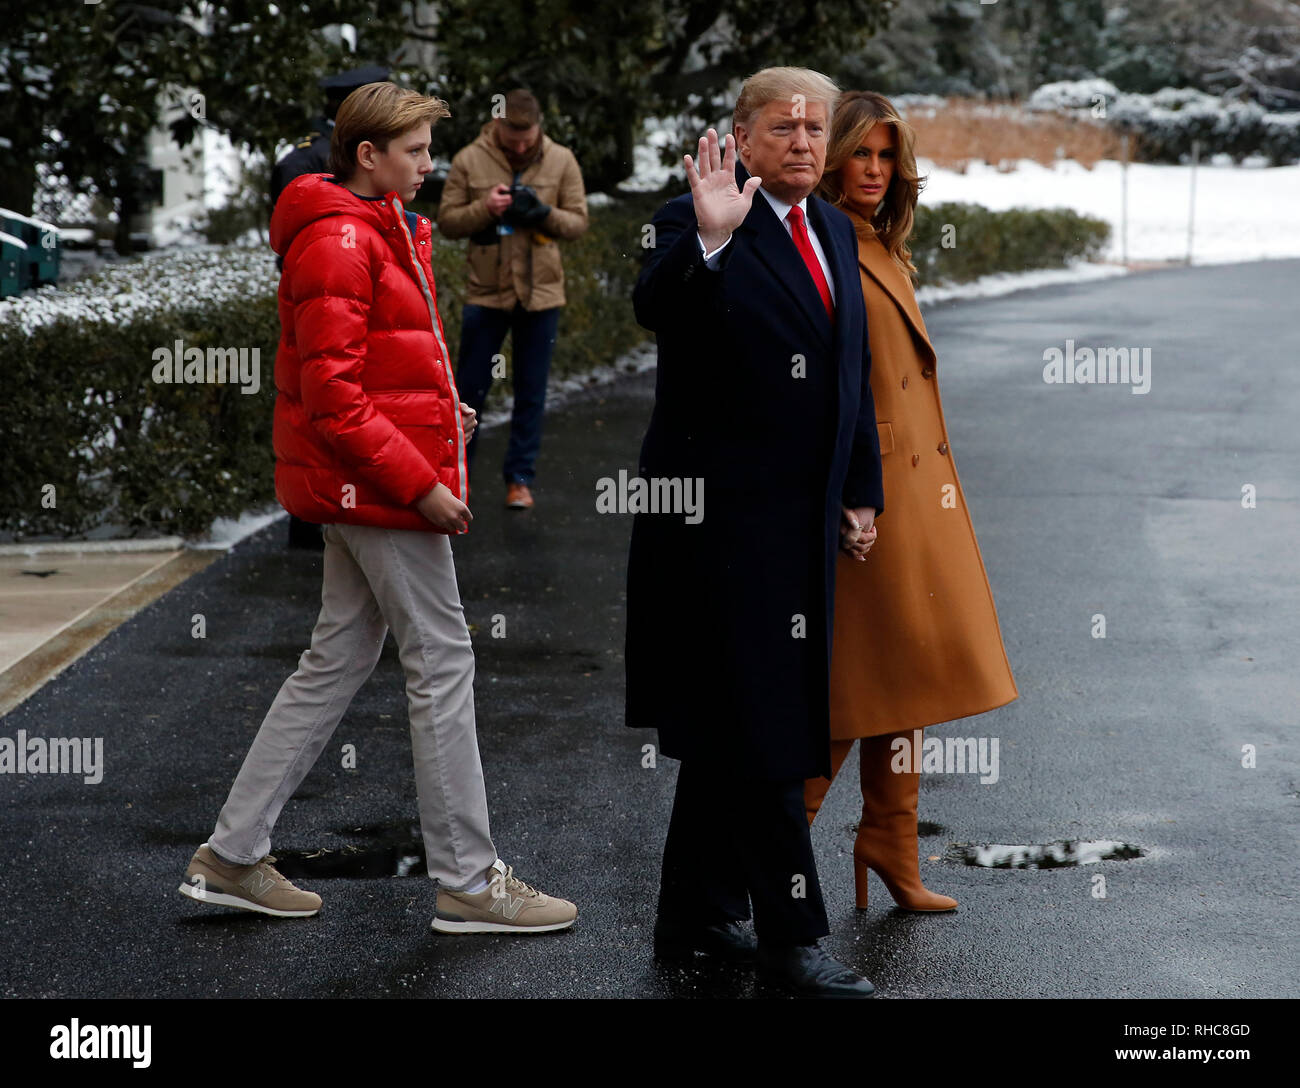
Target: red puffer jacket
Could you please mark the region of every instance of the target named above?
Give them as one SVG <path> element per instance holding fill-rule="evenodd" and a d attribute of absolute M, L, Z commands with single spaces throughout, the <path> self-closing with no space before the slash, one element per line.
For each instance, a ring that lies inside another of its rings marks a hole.
<path fill-rule="evenodd" d="M 285 259 L 277 298 L 282 331 L 275 366 L 276 400 L 274 414 L 275 485 L 278 500 L 292 515 L 319 524 L 339 522 L 410 530 L 441 531 L 412 506 L 440 481 L 463 501 L 467 499 L 467 470 L 457 391 L 437 309 L 430 254 L 432 229 L 429 220 L 405 211 L 395 191 L 380 200 L 365 200 L 323 174 L 306 174 L 293 180 L 277 201 L 270 225 L 271 247 Z"/>

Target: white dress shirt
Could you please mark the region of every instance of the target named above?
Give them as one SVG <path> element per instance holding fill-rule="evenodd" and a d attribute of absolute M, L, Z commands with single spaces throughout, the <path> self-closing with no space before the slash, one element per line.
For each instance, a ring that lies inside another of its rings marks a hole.
<path fill-rule="evenodd" d="M 807 214 L 807 199 L 804 198 L 797 203 L 804 215 L 804 221 L 813 250 L 821 266 L 830 291 L 832 302 L 836 302 L 836 292 L 834 279 L 825 252 L 818 236 Z M 788 235 L 793 241 L 792 226 L 787 217 L 792 205 L 781 200 L 760 186 L 758 190 L 768 201 Z M 706 265 L 711 268 L 717 268 L 717 258 L 731 241 L 731 237 L 711 253 L 707 250 L 697 231 L 697 236 Z"/>

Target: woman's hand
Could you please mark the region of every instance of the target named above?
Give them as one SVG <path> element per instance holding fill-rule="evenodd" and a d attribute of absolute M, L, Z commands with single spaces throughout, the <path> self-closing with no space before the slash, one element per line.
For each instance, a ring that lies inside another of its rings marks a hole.
<path fill-rule="evenodd" d="M 440 481 L 433 489 L 420 499 L 415 508 L 436 526 L 450 533 L 459 533 L 467 531 L 468 525 L 472 518 L 469 508 L 462 502 Z"/>
<path fill-rule="evenodd" d="M 478 422 L 476 411 L 463 402 L 459 402 L 459 406 L 461 417 L 461 425 L 465 441 L 468 442 L 475 430 Z"/>
<path fill-rule="evenodd" d="M 874 522 L 876 512 L 874 508 L 863 508 L 853 509 L 842 507 L 842 518 L 840 548 L 857 561 L 864 561 L 867 553 L 877 538 L 878 530 Z"/>

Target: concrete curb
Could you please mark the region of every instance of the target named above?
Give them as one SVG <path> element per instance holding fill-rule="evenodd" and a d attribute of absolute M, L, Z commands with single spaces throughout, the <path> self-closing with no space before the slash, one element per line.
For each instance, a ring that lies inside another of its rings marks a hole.
<path fill-rule="evenodd" d="M 0 557 L 11 556 L 32 556 L 52 554 L 72 554 L 83 553 L 116 554 L 131 553 L 172 552 L 186 548 L 186 543 L 182 537 L 171 536 L 162 538 L 89 541 L 58 541 L 0 544 Z"/>
<path fill-rule="evenodd" d="M 192 575 L 222 557 L 223 552 L 186 549 L 170 556 L 74 618 L 0 674 L 0 717 L 4 716 L 82 656 L 116 628 Z"/>

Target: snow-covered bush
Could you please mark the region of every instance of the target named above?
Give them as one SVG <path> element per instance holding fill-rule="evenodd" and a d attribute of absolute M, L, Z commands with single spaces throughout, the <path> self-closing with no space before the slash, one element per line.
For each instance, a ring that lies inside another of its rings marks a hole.
<path fill-rule="evenodd" d="M 890 101 L 902 116 L 906 117 L 908 111 L 922 112 L 939 110 L 947 107 L 948 99 L 941 95 L 927 94 L 904 93 L 890 96 Z"/>
<path fill-rule="evenodd" d="M 1180 162 L 1190 157 L 1196 140 L 1202 158 L 1225 153 L 1238 162 L 1252 155 L 1263 155 L 1274 165 L 1300 161 L 1300 124 L 1293 113 L 1269 113 L 1256 102 L 1224 99 L 1193 88 L 1164 88 L 1150 95 L 1119 92 L 1104 79 L 1046 84 L 1035 91 L 1026 105 L 1033 111 L 1049 110 L 1100 119 L 1137 137 L 1139 157 L 1148 162 Z M 1104 109 L 1096 108 L 1104 99 Z"/>
<path fill-rule="evenodd" d="M 97 308 L 93 321 L 63 316 L 24 328 L 13 322 L 0 324 L 0 352 L 10 393 L 0 401 L 0 430 L 6 437 L 0 453 L 0 530 L 21 538 L 79 535 L 104 527 L 115 532 L 145 528 L 166 533 L 200 533 L 218 516 L 234 516 L 273 497 L 270 442 L 274 360 L 279 331 L 274 295 L 265 293 L 207 309 L 144 312 L 121 326 L 102 316 L 110 307 Z M 244 353 L 249 380 L 241 386 L 234 360 L 222 381 L 164 382 L 154 379 L 160 351 L 174 353 L 176 341 L 208 358 L 208 351 Z"/>
<path fill-rule="evenodd" d="M 1220 98 L 1195 88 L 1185 87 L 1179 88 L 1165 87 L 1149 95 L 1135 95 L 1131 97 L 1142 99 L 1147 99 L 1152 107 L 1169 111 L 1215 112 L 1221 107 Z"/>
<path fill-rule="evenodd" d="M 1262 120 L 1262 138 L 1258 153 L 1265 155 L 1273 164 L 1300 161 L 1300 111 L 1267 113 Z"/>
<path fill-rule="evenodd" d="M 163 251 L 107 268 L 97 274 L 62 285 L 39 288 L 0 301 L 0 325 L 11 325 L 26 333 L 61 320 L 119 326 L 170 312 L 188 310 L 206 311 L 243 298 L 274 295 L 279 278 L 274 255 L 263 245 L 230 245 Z"/>
<path fill-rule="evenodd" d="M 1032 111 L 1056 111 L 1091 110 L 1100 101 L 1110 104 L 1121 94 L 1114 84 L 1104 79 L 1092 78 L 1081 80 L 1056 82 L 1042 85 L 1033 92 L 1026 102 L 1026 108 Z"/>

